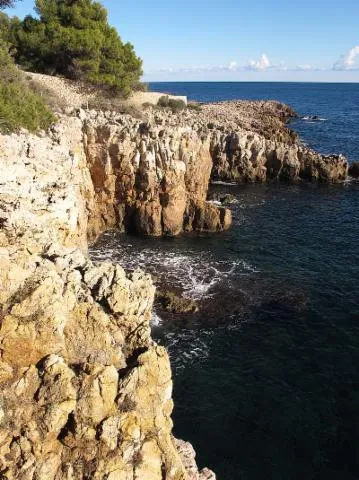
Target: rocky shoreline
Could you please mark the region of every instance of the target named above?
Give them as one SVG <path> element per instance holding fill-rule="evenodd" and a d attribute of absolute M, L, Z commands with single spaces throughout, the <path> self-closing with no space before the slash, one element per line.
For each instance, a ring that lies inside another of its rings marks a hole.
<path fill-rule="evenodd" d="M 74 480 L 89 478 L 113 480 L 214 479 L 215 475 L 209 470 L 198 471 L 191 446 L 173 438 L 171 414 L 173 409 L 171 368 L 166 351 L 151 339 L 150 321 L 155 291 L 151 277 L 140 271 L 126 273 L 120 265 L 90 262 L 87 253 L 88 245 L 105 231 L 112 228 L 143 235 L 173 235 L 193 231 L 221 232 L 231 226 L 231 211 L 207 200 L 209 180 L 244 182 L 274 180 L 297 181 L 304 179 L 327 182 L 343 181 L 348 175 L 348 163 L 343 156 L 324 156 L 303 147 L 285 123 L 294 114 L 289 107 L 273 102 L 225 102 L 176 113 L 151 107 L 145 109 L 146 121 L 115 112 L 72 110 L 58 114 L 59 122 L 49 131 L 33 135 L 26 132 L 0 137 L 0 377 L 2 396 L 0 403 L 0 476 L 5 479 Z M 165 295 L 163 300 L 174 309 L 178 301 Z"/>

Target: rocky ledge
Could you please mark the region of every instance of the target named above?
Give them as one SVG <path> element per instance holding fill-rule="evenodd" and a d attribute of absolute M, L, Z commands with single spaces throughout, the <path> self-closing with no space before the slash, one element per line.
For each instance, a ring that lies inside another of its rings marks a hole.
<path fill-rule="evenodd" d="M 50 132 L 31 135 L 26 132 L 0 137 L 0 385 L 0 477 L 9 480 L 68 480 L 95 479 L 118 480 L 207 479 L 216 477 L 208 469 L 198 472 L 193 449 L 172 437 L 172 376 L 167 352 L 151 340 L 150 325 L 155 290 L 149 276 L 138 270 L 128 274 L 118 265 L 92 263 L 87 256 L 87 244 L 107 228 L 120 228 L 151 235 L 173 234 L 194 229 L 222 230 L 230 225 L 230 212 L 205 202 L 211 166 L 209 155 L 201 138 L 189 129 L 152 129 L 132 117 L 80 111 L 76 115 L 62 116 Z"/>
<path fill-rule="evenodd" d="M 238 183 L 276 181 L 296 182 L 302 180 L 329 183 L 340 182 L 346 179 L 348 175 L 348 163 L 345 157 L 341 155 L 322 155 L 305 146 L 294 132 L 288 128 L 287 122 L 297 114 L 289 107 L 274 101 L 262 102 L 230 101 L 226 102 L 198 105 L 195 110 L 188 110 L 178 113 L 167 112 L 166 114 L 152 110 L 152 121 L 164 125 L 186 125 L 199 132 L 209 143 L 209 150 L 213 165 L 211 175 L 211 180 Z"/>
<path fill-rule="evenodd" d="M 176 114 L 151 108 L 146 111 L 147 121 L 116 113 L 78 110 L 61 114 L 50 132 L 31 135 L 27 132 L 0 137 L 0 389 L 0 477 L 9 480 L 103 480 L 182 480 L 215 479 L 214 473 L 205 469 L 199 473 L 192 446 L 172 437 L 172 380 L 168 353 L 151 340 L 150 323 L 155 291 L 150 277 L 141 271 L 127 273 L 118 265 L 91 262 L 87 255 L 87 245 L 108 228 L 113 228 L 148 235 L 173 235 L 194 230 L 221 231 L 231 226 L 231 211 L 206 201 L 210 178 L 240 181 L 261 181 L 271 178 L 296 180 L 303 177 L 335 182 L 347 175 L 347 163 L 342 157 L 324 157 L 301 146 L 284 123 L 293 113 L 283 105 L 248 102 L 203 106 L 199 112 L 189 110 Z M 167 297 L 163 299 L 173 311 L 179 302 Z"/>

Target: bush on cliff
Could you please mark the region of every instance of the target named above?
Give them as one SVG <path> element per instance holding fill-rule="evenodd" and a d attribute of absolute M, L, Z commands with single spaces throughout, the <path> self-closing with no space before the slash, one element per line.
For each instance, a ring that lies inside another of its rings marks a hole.
<path fill-rule="evenodd" d="M 0 131 L 6 133 L 25 128 L 31 131 L 34 131 L 40 128 L 45 130 L 54 120 L 54 116 L 44 102 L 42 98 L 30 90 L 25 84 L 22 73 L 17 69 L 9 52 L 9 46 L 0 36 Z"/>
<path fill-rule="evenodd" d="M 157 106 L 165 108 L 169 108 L 174 112 L 180 111 L 186 109 L 186 104 L 183 100 L 171 98 L 167 95 L 160 97 L 158 101 Z"/>
<path fill-rule="evenodd" d="M 142 71 L 142 60 L 136 56 L 133 47 L 130 43 L 123 43 L 116 30 L 108 24 L 106 9 L 99 3 L 92 0 L 36 0 L 36 10 L 38 18 L 28 16 L 21 22 L 14 41 L 16 50 L 15 59 L 24 69 L 50 74 L 59 74 L 69 78 L 86 81 L 126 95 L 138 84 Z"/>

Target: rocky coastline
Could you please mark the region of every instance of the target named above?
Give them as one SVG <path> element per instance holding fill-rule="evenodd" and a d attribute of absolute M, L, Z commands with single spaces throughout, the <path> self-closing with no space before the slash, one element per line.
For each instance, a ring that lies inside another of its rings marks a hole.
<path fill-rule="evenodd" d="M 144 111 L 145 121 L 122 113 L 77 109 L 58 113 L 58 122 L 47 132 L 0 135 L 0 381 L 2 394 L 0 402 L 0 477 L 6 479 L 53 480 L 104 479 L 108 480 L 215 479 L 214 473 L 207 469 L 198 472 L 192 447 L 172 436 L 172 375 L 167 352 L 152 341 L 150 323 L 155 290 L 150 276 L 141 271 L 126 273 L 120 265 L 92 262 L 87 255 L 88 245 L 109 228 L 144 235 L 174 235 L 194 231 L 221 232 L 231 226 L 231 210 L 207 200 L 210 180 L 235 182 L 300 181 L 340 182 L 348 177 L 348 163 L 343 156 L 324 156 L 304 147 L 285 123 L 295 114 L 290 108 L 275 102 L 225 102 L 177 112 L 148 107 Z M 174 301 L 165 296 L 167 304 Z"/>

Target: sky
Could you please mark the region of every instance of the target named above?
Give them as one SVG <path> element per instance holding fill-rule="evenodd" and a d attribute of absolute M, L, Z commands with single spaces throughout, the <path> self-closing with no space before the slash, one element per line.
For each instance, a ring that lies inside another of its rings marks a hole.
<path fill-rule="evenodd" d="M 144 81 L 312 81 L 335 82 L 359 82 L 359 0 L 150 0 L 102 0 L 108 11 L 110 23 L 116 27 L 123 40 L 131 42 L 144 63 Z M 33 12 L 34 0 L 24 0 L 6 13 L 22 16 Z"/>

